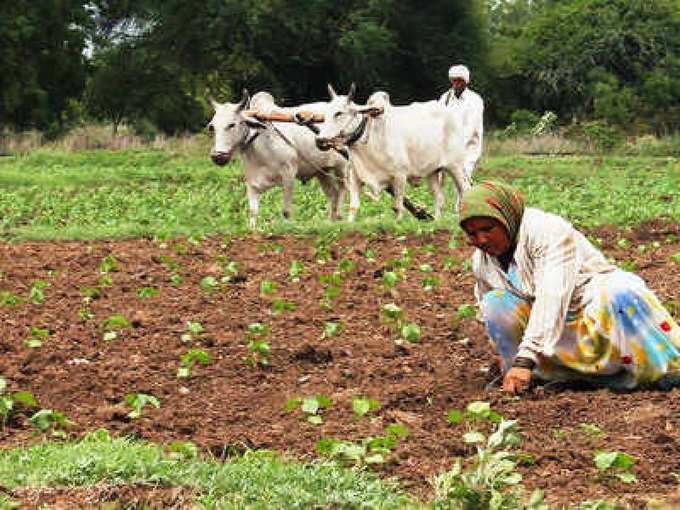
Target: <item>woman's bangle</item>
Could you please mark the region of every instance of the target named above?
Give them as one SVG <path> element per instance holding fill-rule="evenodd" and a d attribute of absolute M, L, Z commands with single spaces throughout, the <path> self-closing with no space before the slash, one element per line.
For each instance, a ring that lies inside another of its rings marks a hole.
<path fill-rule="evenodd" d="M 519 368 L 532 370 L 537 364 L 531 359 L 526 357 L 517 357 L 514 361 L 512 367 L 515 368 Z"/>

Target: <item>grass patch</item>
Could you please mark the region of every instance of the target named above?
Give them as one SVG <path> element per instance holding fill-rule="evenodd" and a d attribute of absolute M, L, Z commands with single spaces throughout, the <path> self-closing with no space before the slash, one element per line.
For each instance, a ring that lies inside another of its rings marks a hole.
<path fill-rule="evenodd" d="M 27 155 L 0 159 L 0 235 L 3 239 L 26 240 L 89 239 L 226 233 L 241 234 L 248 232 L 246 191 L 239 162 L 220 168 L 213 165 L 206 155 L 177 151 L 146 149 L 142 150 L 66 152 L 39 150 Z M 580 227 L 610 224 L 629 226 L 654 218 L 680 219 L 680 168 L 676 158 L 606 156 L 551 157 L 499 156 L 486 158 L 474 179 L 503 178 L 525 191 L 528 204 L 563 215 Z M 356 230 L 365 232 L 385 230 L 395 234 L 428 232 L 457 225 L 452 209 L 455 193 L 451 180 L 447 179 L 448 204 L 443 218 L 437 222 L 420 222 L 407 215 L 402 221 L 395 221 L 391 198 L 386 193 L 377 203 L 363 198 L 357 223 L 333 223 L 326 219 L 326 201 L 316 181 L 296 186 L 294 198 L 294 218 L 288 221 L 281 216 L 281 188 L 274 188 L 262 197 L 258 225 L 263 232 L 275 234 L 309 235 Z M 425 186 L 408 188 L 408 197 L 432 209 L 432 198 Z"/>
<path fill-rule="evenodd" d="M 122 438 L 112 438 L 104 429 L 89 434 L 79 441 L 64 443 L 47 443 L 0 452 L 0 485 L 8 488 L 61 486 L 78 487 L 102 483 L 115 485 L 143 483 L 164 486 L 188 486 L 198 489 L 197 503 L 206 508 L 309 508 L 313 507 L 334 508 L 402 508 L 415 507 L 416 503 L 390 483 L 381 481 L 375 475 L 363 471 L 344 469 L 331 464 L 318 462 L 303 464 L 287 460 L 280 455 L 267 451 L 250 452 L 226 462 L 199 459 L 191 447 L 174 447 L 175 453 L 170 453 L 159 445 Z"/>

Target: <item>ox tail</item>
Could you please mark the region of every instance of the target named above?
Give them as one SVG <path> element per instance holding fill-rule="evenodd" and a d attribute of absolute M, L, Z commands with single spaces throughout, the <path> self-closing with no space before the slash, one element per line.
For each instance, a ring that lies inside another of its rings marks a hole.
<path fill-rule="evenodd" d="M 414 202 L 409 199 L 408 197 L 404 196 L 403 201 L 404 206 L 408 212 L 412 214 L 415 218 L 421 221 L 431 221 L 434 219 L 433 215 L 429 213 L 425 207 Z M 391 185 L 386 188 L 387 192 L 394 197 L 395 193 L 393 188 Z"/>

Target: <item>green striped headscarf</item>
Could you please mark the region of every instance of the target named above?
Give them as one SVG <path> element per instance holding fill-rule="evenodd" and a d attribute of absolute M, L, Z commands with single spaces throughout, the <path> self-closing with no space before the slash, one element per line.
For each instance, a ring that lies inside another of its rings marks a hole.
<path fill-rule="evenodd" d="M 511 240 L 515 242 L 524 211 L 524 199 L 519 190 L 507 184 L 496 181 L 485 181 L 467 190 L 462 194 L 459 215 L 459 222 L 461 226 L 465 220 L 475 217 L 491 217 L 501 222 L 507 230 Z"/>

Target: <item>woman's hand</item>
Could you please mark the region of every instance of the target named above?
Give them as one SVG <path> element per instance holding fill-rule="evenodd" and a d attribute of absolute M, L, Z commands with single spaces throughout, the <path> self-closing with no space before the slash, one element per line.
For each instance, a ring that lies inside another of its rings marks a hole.
<path fill-rule="evenodd" d="M 532 369 L 512 367 L 506 374 L 503 381 L 503 391 L 513 393 L 520 393 L 527 389 L 531 381 L 532 375 Z"/>

